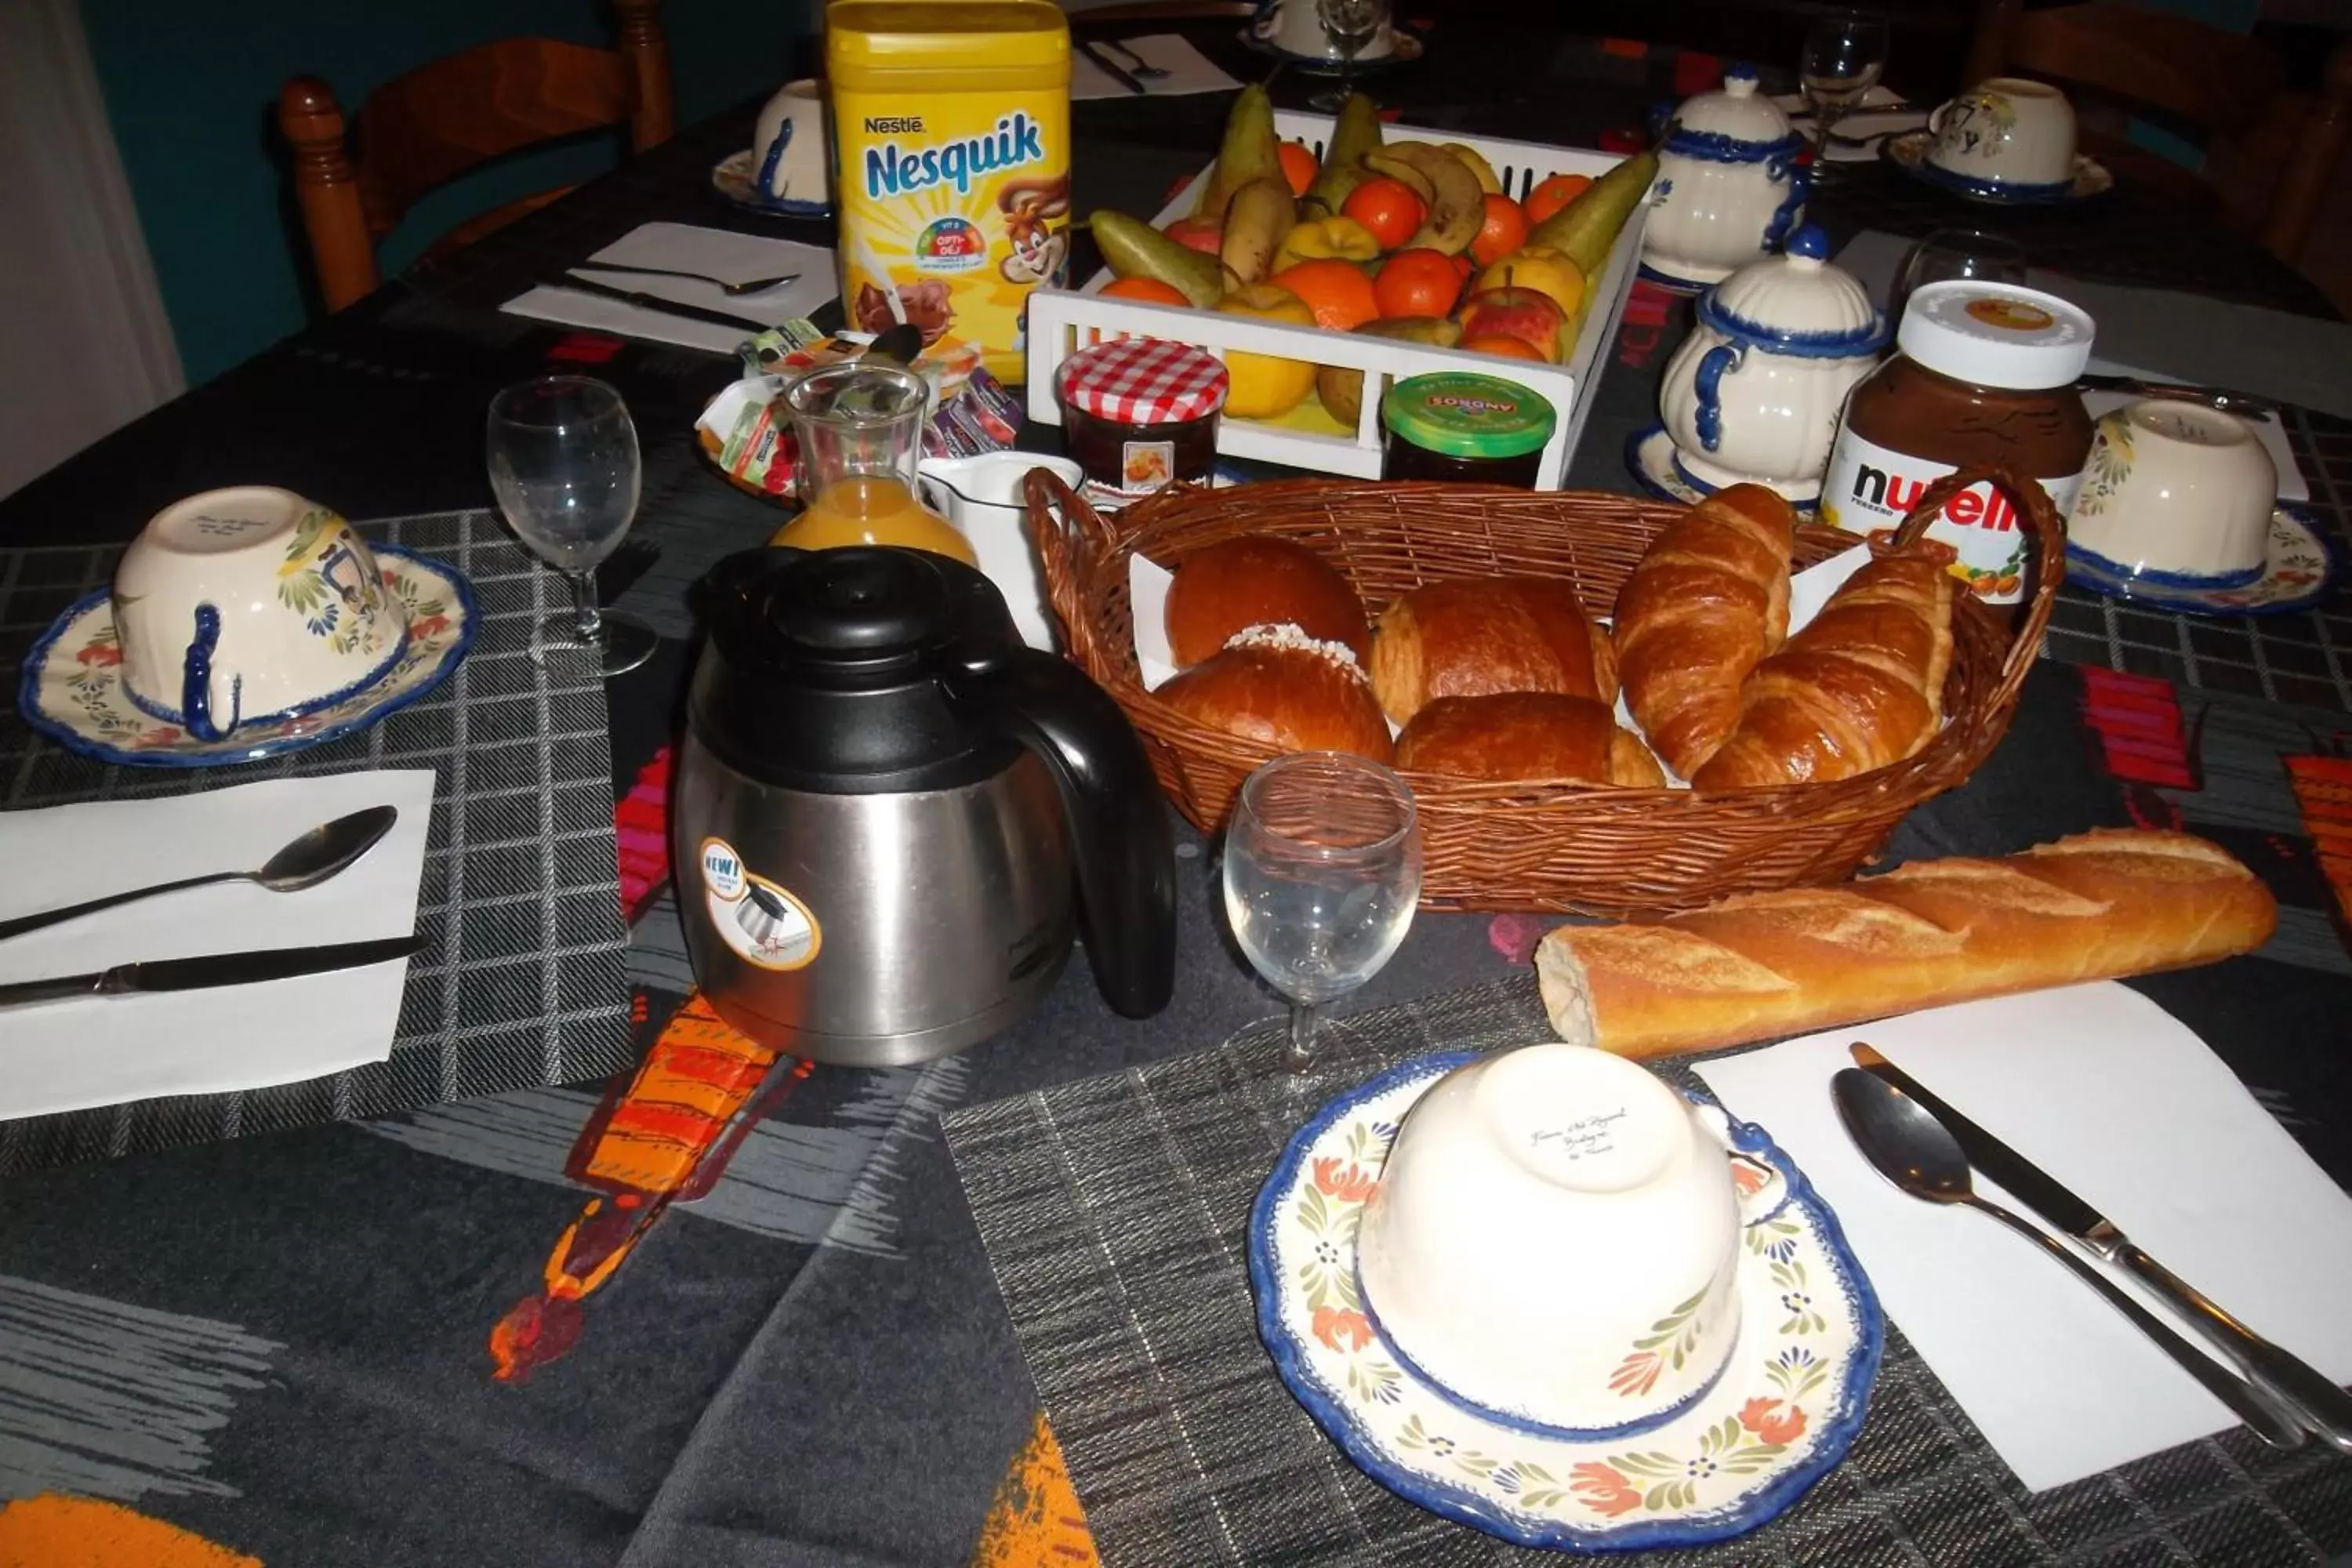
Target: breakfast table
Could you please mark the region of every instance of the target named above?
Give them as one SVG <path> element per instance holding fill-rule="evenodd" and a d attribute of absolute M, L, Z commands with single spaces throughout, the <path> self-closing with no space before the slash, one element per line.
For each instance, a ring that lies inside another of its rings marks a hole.
<path fill-rule="evenodd" d="M 694 127 L 550 206 L 278 342 L 0 500 L 0 675 L 155 510 L 214 485 L 280 484 L 431 550 L 492 550 L 482 412 L 499 387 L 551 369 L 591 374 L 622 389 L 645 444 L 644 495 L 629 541 L 599 574 L 603 602 L 662 634 L 643 668 L 562 696 L 569 744 L 548 775 L 599 809 L 559 893 L 585 932 L 615 908 L 627 922 L 625 979 L 590 938 L 543 972 L 581 1016 L 623 1040 L 599 1078 L 519 1080 L 371 1116 L 363 1106 L 248 1128 L 131 1122 L 110 1148 L 0 1138 L 0 1563 L 523 1564 L 1538 1562 L 1537 1555 L 1389 1500 L 1342 1520 L 1317 1500 L 1372 1492 L 1332 1449 L 1309 1485 L 1265 1457 L 1286 1437 L 1187 1426 L 1203 1390 L 1138 1337 L 1182 1316 L 1126 1294 L 1168 1288 L 1150 1251 L 1088 1221 L 1177 1168 L 1102 1151 L 1214 1101 L 1246 1132 L 1220 1157 L 1268 1170 L 1299 1113 L 1272 1089 L 1277 1003 L 1227 945 L 1213 891 L 1214 845 L 1179 825 L 1179 985 L 1168 1009 L 1141 1023 L 1114 1017 L 1076 962 L 1038 1013 L 988 1044 L 918 1068 L 849 1070 L 744 1052 L 694 993 L 663 840 L 670 747 L 693 629 L 686 589 L 721 556 L 764 542 L 781 513 L 724 483 L 693 441 L 694 416 L 737 369 L 729 358 L 502 315 L 499 304 L 649 220 L 828 241 L 824 226 L 741 213 L 715 197 L 707 171 L 749 141 L 750 106 Z M 2179 826 L 2221 844 L 2255 869 L 2281 903 L 2280 932 L 2259 954 L 2130 983 L 2200 1035 L 2330 1178 L 2352 1191 L 2352 1069 L 2341 1047 L 2352 998 L 2352 617 L 2339 590 L 2315 614 L 2190 619 L 2066 592 L 2006 741 L 1974 779 L 1906 820 L 1885 858 L 2003 854 L 2097 826 Z M 2317 1444 L 2282 1453 L 2238 1428 L 2051 1491 L 2027 1492 L 1903 1338 L 1894 1323 L 1864 1437 L 1808 1497 L 1753 1537 L 1654 1559 L 1694 1563 L 2325 1563 L 2352 1553 L 2352 1462 Z M 1373 86 L 1410 124 L 1591 146 L 1677 95 L 1688 57 L 1545 35 L 1454 48 L 1439 26 L 1425 60 Z M 2313 286 L 2240 236 L 2125 186 L 2094 207 L 2026 216 L 2015 229 L 2033 266 L 2114 289 L 2176 290 L 2230 307 L 2333 320 Z M 1423 915 L 1388 967 L 1339 1010 L 1366 1042 L 1318 1083 L 1530 1016 L 1536 916 Z M 1209 156 L 1225 97 L 1078 104 L 1074 206 L 1149 211 Z M 1569 484 L 1626 493 L 1625 440 L 1653 420 L 1663 363 L 1689 327 L 1689 303 L 1643 287 L 1626 308 Z M 1957 216 L 1948 199 L 1864 163 L 1822 186 L 1809 215 L 1841 243 L 1866 231 L 1913 237 Z M 2352 540 L 2352 419 L 2289 407 L 2286 435 L 2334 548 Z M 743 1114 L 664 1137 L 661 1068 L 733 1049 Z M 11 711 L 0 717 L 0 805 L 47 804 L 53 759 Z M 424 752 L 440 767 L 548 721 L 511 710 Z M 1255 73 L 1225 22 L 1185 29 L 1229 73 Z M 1043 1271 L 1067 1285 L 1046 1320 L 1007 1316 Z M 1497 91 L 1478 62 L 1516 45 L 1531 88 Z M 116 768 L 74 777 L 109 796 L 160 788 Z M 1300 104 L 1316 84 L 1285 72 L 1276 100 Z"/>

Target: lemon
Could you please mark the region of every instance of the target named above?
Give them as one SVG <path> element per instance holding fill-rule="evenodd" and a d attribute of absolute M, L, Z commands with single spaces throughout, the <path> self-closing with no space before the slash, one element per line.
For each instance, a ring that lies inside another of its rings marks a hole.
<path fill-rule="evenodd" d="M 1316 370 L 1314 363 L 1239 351 L 1228 351 L 1223 358 L 1230 381 L 1224 413 L 1241 418 L 1277 418 L 1302 403 L 1313 388 Z M 1311 327 L 1317 324 L 1312 309 L 1296 295 L 1273 284 L 1260 283 L 1229 292 L 1217 308 L 1223 313 Z"/>

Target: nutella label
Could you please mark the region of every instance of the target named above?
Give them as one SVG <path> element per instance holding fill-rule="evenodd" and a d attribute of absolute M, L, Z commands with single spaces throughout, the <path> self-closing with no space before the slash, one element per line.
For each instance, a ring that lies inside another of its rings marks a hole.
<path fill-rule="evenodd" d="M 1876 445 L 1841 426 L 1821 491 L 1817 516 L 1825 523 L 1865 537 L 1893 531 L 1934 481 L 1954 472 L 1956 466 L 1916 458 Z M 1994 604 L 2014 603 L 2022 596 L 2023 578 L 2034 545 L 2031 531 L 2008 496 L 1981 482 L 1954 498 L 1928 530 L 1928 536 L 1950 544 L 1958 553 L 1952 570 L 1979 597 Z M 2037 478 L 2063 516 L 2071 509 L 2080 479 L 2079 473 Z"/>

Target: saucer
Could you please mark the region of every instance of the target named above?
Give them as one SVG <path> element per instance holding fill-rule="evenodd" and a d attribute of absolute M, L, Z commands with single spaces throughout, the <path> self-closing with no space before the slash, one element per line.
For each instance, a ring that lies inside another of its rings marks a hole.
<path fill-rule="evenodd" d="M 730 203 L 746 210 L 776 216 L 820 218 L 832 215 L 830 204 L 775 199 L 767 195 L 758 183 L 753 151 L 747 149 L 723 158 L 710 169 L 711 184 Z"/>
<path fill-rule="evenodd" d="M 1343 62 L 1334 58 L 1300 55 L 1277 47 L 1255 36 L 1252 27 L 1244 26 L 1237 36 L 1241 43 L 1251 51 L 1285 63 L 1309 74 L 1343 75 Z M 1360 57 L 1345 68 L 1344 75 L 1366 75 L 1419 60 L 1424 48 L 1419 37 L 1401 29 L 1391 29 L 1391 47 L 1388 53 L 1378 57 Z"/>
<path fill-rule="evenodd" d="M 1880 155 L 1914 179 L 1974 201 L 1993 205 L 2021 206 L 2039 205 L 2069 206 L 2106 194 L 2114 185 L 2113 174 L 2096 161 L 2084 154 L 2075 157 L 2072 180 L 2061 184 L 2017 186 L 1956 174 L 1928 161 L 1927 154 L 1932 142 L 1932 132 L 1923 129 L 1888 137 L 1880 146 Z"/>
<path fill-rule="evenodd" d="M 2222 616 L 2274 615 L 2309 609 L 2326 595 L 2337 567 L 2336 553 L 2322 526 L 2308 513 L 2282 502 L 2273 510 L 2268 537 L 2268 555 L 2263 575 L 2252 584 L 2230 588 L 2201 588 L 2171 582 L 2131 579 L 2124 568 L 2070 543 L 2066 557 L 2066 584 L 2137 605 L 2182 614 Z"/>
<path fill-rule="evenodd" d="M 432 691 L 464 657 L 475 634 L 478 614 L 471 586 L 460 574 L 436 561 L 381 542 L 371 546 L 389 587 L 409 610 L 410 634 L 406 649 L 383 677 L 342 700 L 265 724 L 239 725 L 219 742 L 194 742 L 178 727 L 159 721 L 132 705 L 121 677 L 121 655 L 107 588 L 97 590 L 76 603 L 36 643 L 26 658 L 19 690 L 19 708 L 29 725 L 68 750 L 105 762 L 142 766 L 192 767 L 237 763 L 311 747 L 354 732 Z"/>
<path fill-rule="evenodd" d="M 1720 277 L 1705 279 L 1683 277 L 1664 268 L 1656 263 L 1645 258 L 1638 263 L 1638 278 L 1673 295 L 1687 298 L 1696 296 L 1728 274 L 1727 268 Z"/>
<path fill-rule="evenodd" d="M 1624 450 L 1625 465 L 1630 475 L 1646 492 L 1662 500 L 1696 506 L 1716 489 L 1690 474 L 1676 462 L 1676 447 L 1663 424 L 1654 424 L 1628 437 Z M 1801 518 L 1811 519 L 1815 512 L 1815 500 L 1791 500 L 1790 504 Z"/>
<path fill-rule="evenodd" d="M 1609 1551 L 1703 1544 L 1738 1535 L 1768 1521 L 1840 1461 L 1863 1423 L 1885 1336 L 1882 1312 L 1832 1215 L 1761 1128 L 1732 1121 L 1734 1178 L 1745 1184 L 1784 1183 L 1785 1195 L 1748 1227 L 1738 1258 L 1742 1322 L 1730 1361 L 1714 1385 L 1686 1407 L 1629 1436 L 1561 1437 L 1467 1406 L 1399 1356 L 1364 1310 L 1355 1268 L 1356 1228 L 1403 1115 L 1426 1089 L 1476 1052 L 1416 1058 L 1334 1100 L 1294 1136 L 1252 1208 L 1248 1261 L 1261 1335 L 1281 1377 L 1313 1419 L 1372 1479 L 1417 1506 L 1526 1546 Z"/>

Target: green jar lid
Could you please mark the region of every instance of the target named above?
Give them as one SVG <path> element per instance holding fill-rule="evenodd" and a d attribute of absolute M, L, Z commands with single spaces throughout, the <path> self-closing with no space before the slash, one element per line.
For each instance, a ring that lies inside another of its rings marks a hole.
<path fill-rule="evenodd" d="M 1557 415 L 1549 401 L 1528 389 L 1495 377 L 1467 373 L 1438 373 L 1412 377 L 1393 384 L 1382 403 L 1382 421 L 1388 432 L 1430 452 L 1460 458 L 1508 458 L 1537 451 L 1549 440 L 1555 427 Z"/>

